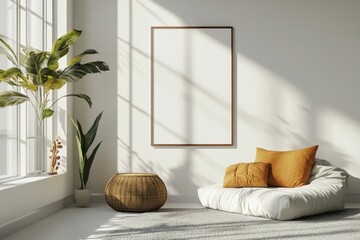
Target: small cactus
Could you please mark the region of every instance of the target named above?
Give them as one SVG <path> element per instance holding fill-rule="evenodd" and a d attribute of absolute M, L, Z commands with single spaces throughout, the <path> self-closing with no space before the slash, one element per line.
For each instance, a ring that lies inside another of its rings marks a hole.
<path fill-rule="evenodd" d="M 62 143 L 61 145 L 60 137 L 56 137 L 56 138 L 53 142 L 53 146 L 51 150 L 50 148 L 51 155 L 49 156 L 50 162 L 48 174 L 50 175 L 54 175 L 57 174 L 57 170 L 58 170 L 61 163 L 60 162 L 60 156 L 58 156 L 59 150 L 57 150 L 63 148 Z"/>

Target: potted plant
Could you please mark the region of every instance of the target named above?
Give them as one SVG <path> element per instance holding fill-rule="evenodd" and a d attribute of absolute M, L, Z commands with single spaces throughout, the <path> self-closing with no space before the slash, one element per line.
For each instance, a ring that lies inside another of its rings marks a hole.
<path fill-rule="evenodd" d="M 79 167 L 79 173 L 81 184 L 80 188 L 74 190 L 74 197 L 75 201 L 79 207 L 85 207 L 90 202 L 91 194 L 91 190 L 85 187 L 88 181 L 91 167 L 94 160 L 96 154 L 102 142 L 103 141 L 99 142 L 96 146 L 92 151 L 90 155 L 87 154 L 96 136 L 99 123 L 103 112 L 101 112 L 97 117 L 93 123 L 91 127 L 85 135 L 82 127 L 78 119 L 76 122 L 70 117 L 71 121 L 75 128 L 77 134 L 75 134 L 78 153 Z"/>
<path fill-rule="evenodd" d="M 67 97 L 76 97 L 85 100 L 91 108 L 92 104 L 91 98 L 87 95 L 82 93 L 77 93 L 60 96 L 55 99 L 50 99 L 55 95 L 51 94 L 68 83 L 72 83 L 78 81 L 88 74 L 99 73 L 110 70 L 108 66 L 105 62 L 97 61 L 82 63 L 82 58 L 86 55 L 91 55 L 99 53 L 93 49 L 88 49 L 71 59 L 65 68 L 59 69 L 59 60 L 68 54 L 70 45 L 74 44 L 81 34 L 80 30 L 72 30 L 55 41 L 52 47 L 51 51 L 40 51 L 28 47 L 20 49 L 20 53 L 18 56 L 4 39 L 0 37 L 0 54 L 4 54 L 13 65 L 13 67 L 6 69 L 0 69 L 0 84 L 3 83 L 10 85 L 13 89 L 0 92 L 0 108 L 21 104 L 25 102 L 29 102 L 34 110 L 38 121 L 38 126 L 41 132 L 43 131 L 43 120 L 52 116 L 54 112 L 54 105 L 61 99 Z M 54 164 L 54 159 L 51 159 L 50 165 Z M 54 170 L 48 173 L 53 174 Z"/>
<path fill-rule="evenodd" d="M 5 40 L 0 37 L 0 53 L 5 55 L 14 66 L 8 69 L 0 69 L 0 83 L 5 83 L 11 86 L 14 90 L 4 91 L 0 93 L 0 108 L 4 107 L 16 105 L 29 101 L 35 111 L 40 126 L 44 119 L 52 116 L 54 112 L 53 105 L 63 97 L 77 97 L 85 100 L 91 108 L 92 103 L 90 97 L 85 94 L 70 94 L 51 100 L 53 91 L 61 88 L 66 84 L 78 81 L 88 74 L 98 73 L 110 70 L 106 62 L 96 61 L 81 64 L 82 56 L 99 53 L 93 49 L 88 49 L 73 58 L 63 70 L 59 68 L 59 60 L 69 53 L 69 47 L 81 36 L 81 31 L 77 30 L 72 30 L 55 41 L 50 52 L 31 49 L 30 48 L 22 49 L 20 56 L 17 56 L 13 50 Z"/>

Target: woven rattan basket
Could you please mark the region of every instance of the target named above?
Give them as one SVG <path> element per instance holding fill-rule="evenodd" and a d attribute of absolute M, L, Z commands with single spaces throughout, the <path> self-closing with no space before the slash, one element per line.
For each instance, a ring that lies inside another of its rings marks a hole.
<path fill-rule="evenodd" d="M 165 185 L 158 175 L 150 173 L 122 173 L 115 175 L 110 179 L 105 188 L 105 197 L 109 206 L 115 210 L 119 211 L 134 212 L 143 212 L 156 210 L 162 207 L 166 201 L 167 197 L 167 191 Z"/>

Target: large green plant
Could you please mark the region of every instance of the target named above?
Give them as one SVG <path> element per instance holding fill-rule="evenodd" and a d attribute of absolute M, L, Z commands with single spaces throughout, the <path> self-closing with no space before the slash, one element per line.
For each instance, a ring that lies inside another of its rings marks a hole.
<path fill-rule="evenodd" d="M 98 143 L 89 156 L 87 153 L 94 140 L 96 136 L 99 123 L 103 112 L 101 112 L 97 117 L 91 127 L 85 135 L 81 125 L 77 119 L 76 123 L 70 116 L 71 121 L 75 128 L 76 132 L 76 141 L 78 152 L 79 168 L 79 172 L 81 183 L 81 189 L 87 188 L 85 187 L 89 178 L 90 170 L 96 154 L 102 142 L 102 141 Z"/>
<path fill-rule="evenodd" d="M 77 97 L 85 100 L 91 108 L 92 103 L 90 97 L 85 94 L 71 94 L 65 95 L 51 101 L 50 99 L 52 91 L 59 89 L 69 82 L 76 82 L 83 78 L 86 74 L 91 74 L 109 70 L 108 66 L 105 62 L 99 61 L 95 61 L 81 64 L 82 56 L 99 53 L 93 49 L 88 49 L 71 60 L 64 69 L 59 69 L 59 59 L 68 54 L 69 50 L 69 46 L 73 44 L 81 35 L 81 31 L 76 30 L 72 30 L 55 41 L 50 52 L 24 49 L 21 50 L 20 57 L 16 55 L 12 48 L 0 37 L 0 54 L 4 54 L 7 58 L 15 66 L 8 69 L 0 69 L 0 83 L 5 83 L 12 86 L 14 90 L 0 92 L 0 107 L 5 107 L 20 104 L 29 101 L 34 109 L 40 124 L 44 118 L 52 117 L 54 111 L 52 108 L 57 101 L 65 97 Z"/>

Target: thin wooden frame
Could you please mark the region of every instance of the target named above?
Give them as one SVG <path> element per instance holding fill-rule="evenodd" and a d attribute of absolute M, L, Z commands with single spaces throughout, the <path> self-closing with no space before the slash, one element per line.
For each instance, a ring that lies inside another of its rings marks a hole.
<path fill-rule="evenodd" d="M 234 50 L 233 31 L 233 27 L 229 26 L 152 26 L 151 29 L 151 145 L 157 147 L 165 147 L 188 146 L 215 146 L 220 147 L 233 146 L 234 142 L 234 79 L 234 75 L 233 58 Z M 154 111 L 155 107 L 154 105 L 155 65 L 157 61 L 155 58 L 155 31 L 160 30 L 166 30 L 169 29 L 197 29 L 201 30 L 212 29 L 222 29 L 229 30 L 230 36 L 230 72 L 230 89 L 229 93 L 230 97 L 229 107 L 230 117 L 230 127 L 229 125 L 230 137 L 229 142 L 219 143 L 194 143 L 190 142 L 180 143 L 170 143 L 160 142 L 162 143 L 155 142 L 155 124 L 158 124 L 155 118 Z"/>

